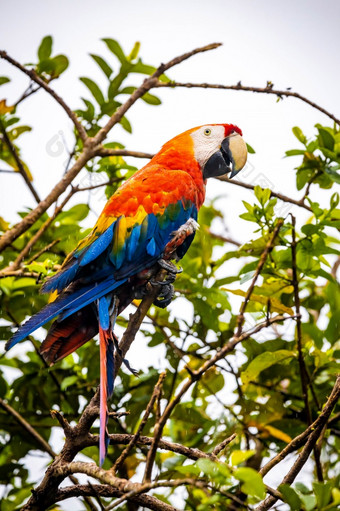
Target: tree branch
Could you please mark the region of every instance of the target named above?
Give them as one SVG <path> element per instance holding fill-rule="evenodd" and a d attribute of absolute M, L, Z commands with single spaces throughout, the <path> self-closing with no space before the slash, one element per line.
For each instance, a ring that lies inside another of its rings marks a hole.
<path fill-rule="evenodd" d="M 15 147 L 9 137 L 3 124 L 0 119 L 0 129 L 2 133 L 4 141 L 13 157 L 17 165 L 18 170 L 21 175 L 26 183 L 28 187 L 35 199 L 38 204 L 41 200 L 29 178 L 22 162 L 19 157 Z"/>
<path fill-rule="evenodd" d="M 278 219 L 270 239 L 267 244 L 262 254 L 257 267 L 253 278 L 241 307 L 237 320 L 237 336 L 241 336 L 240 335 L 242 331 L 242 327 L 244 320 L 244 314 L 257 280 L 261 272 L 266 261 L 268 255 L 273 248 L 277 236 L 283 224 L 284 220 L 282 219 Z"/>
<path fill-rule="evenodd" d="M 296 92 L 288 90 L 279 90 L 273 88 L 272 84 L 269 84 L 265 87 L 255 87 L 242 85 L 241 82 L 235 85 L 210 84 L 208 83 L 182 83 L 174 81 L 168 82 L 161 82 L 159 81 L 155 87 L 167 87 L 174 88 L 178 87 L 191 88 L 204 88 L 228 90 L 243 91 L 248 91 L 256 93 L 271 94 L 275 95 L 281 99 L 284 97 L 294 97 L 306 103 L 326 115 L 338 124 L 340 124 L 340 120 L 331 113 L 319 105 L 300 94 Z"/>
<path fill-rule="evenodd" d="M 270 197 L 275 197 L 285 202 L 287 202 L 295 205 L 305 209 L 308 211 L 312 212 L 312 210 L 309 206 L 304 203 L 305 198 L 305 194 L 300 200 L 296 200 L 289 197 L 285 195 L 271 191 L 271 193 Z M 225 181 L 233 185 L 234 185 L 251 190 L 254 190 L 255 186 L 247 183 L 242 182 L 232 179 L 230 179 L 226 176 L 222 176 L 215 178 L 221 181 Z"/>
<path fill-rule="evenodd" d="M 65 487 L 59 490 L 56 495 L 56 502 L 58 502 L 69 498 L 87 495 L 88 496 L 93 496 L 97 495 L 103 497 L 120 497 L 123 493 L 109 485 L 99 484 L 101 485 L 79 485 L 75 487 Z M 129 500 L 144 508 L 146 508 L 155 511 L 179 511 L 178 509 L 150 495 L 141 494 L 130 498 Z"/>
<path fill-rule="evenodd" d="M 142 419 L 135 434 L 131 439 L 128 445 L 123 451 L 110 470 L 113 474 L 116 472 L 127 457 L 133 447 L 138 441 L 141 433 L 147 421 L 156 400 L 160 395 L 162 387 L 166 374 L 166 372 L 160 373 L 160 375 L 151 397 L 145 411 Z"/>
<path fill-rule="evenodd" d="M 287 455 L 296 450 L 304 444 L 305 440 L 313 431 L 318 430 L 320 431 L 327 422 L 330 415 L 340 396 L 340 376 L 338 376 L 331 393 L 322 411 L 319 416 L 308 428 L 286 445 L 284 449 L 263 466 L 259 472 L 263 477 L 275 466 L 284 459 Z"/>
<path fill-rule="evenodd" d="M 283 479 L 279 486 L 282 484 L 292 484 L 306 462 L 320 435 L 325 424 L 326 424 L 331 412 L 340 396 L 340 375 L 336 381 L 331 394 L 327 402 L 323 411 L 323 418 L 310 432 L 307 442 L 292 467 Z M 276 496 L 271 495 L 264 500 L 256 509 L 256 511 L 264 511 L 270 509 L 273 505 L 278 500 Z"/>
<path fill-rule="evenodd" d="M 0 58 L 2 58 L 17 68 L 28 76 L 42 88 L 52 96 L 62 107 L 68 116 L 72 121 L 79 135 L 83 142 L 87 139 L 87 135 L 85 130 L 74 111 L 72 111 L 62 98 L 32 69 L 28 69 L 22 65 L 17 61 L 8 55 L 6 51 L 0 50 Z"/>

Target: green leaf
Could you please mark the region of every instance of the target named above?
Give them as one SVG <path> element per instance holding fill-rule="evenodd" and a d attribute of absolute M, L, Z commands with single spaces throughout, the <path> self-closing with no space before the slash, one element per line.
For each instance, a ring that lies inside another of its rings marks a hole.
<path fill-rule="evenodd" d="M 2 85 L 11 81 L 10 80 L 9 78 L 4 76 L 0 76 L 0 85 Z"/>
<path fill-rule="evenodd" d="M 71 208 L 67 211 L 63 211 L 58 217 L 58 222 L 63 225 L 72 224 L 76 223 L 86 218 L 89 212 L 89 206 L 86 204 L 77 204 Z"/>
<path fill-rule="evenodd" d="M 292 315 L 294 314 L 293 308 L 288 307 L 281 303 L 279 299 L 273 296 L 261 295 L 253 293 L 252 294 L 249 301 L 252 302 L 257 302 L 265 306 L 270 308 L 270 310 L 275 312 Z M 244 291 L 239 289 L 235 290 L 225 288 L 224 290 L 233 294 L 236 295 L 245 297 L 247 293 Z M 242 279 L 241 284 L 248 280 L 247 273 Z M 252 274 L 253 276 L 253 272 L 248 272 Z"/>
<path fill-rule="evenodd" d="M 132 128 L 130 123 L 126 117 L 124 115 L 120 121 L 120 123 L 125 130 L 129 133 L 132 133 Z"/>
<path fill-rule="evenodd" d="M 251 144 L 246 143 L 248 153 L 251 154 L 255 154 L 255 151 L 252 146 L 249 145 Z"/>
<path fill-rule="evenodd" d="M 132 70 L 135 73 L 139 73 L 143 74 L 152 75 L 156 70 L 156 68 L 152 66 L 144 64 L 140 58 L 137 63 L 134 66 Z"/>
<path fill-rule="evenodd" d="M 331 482 L 313 482 L 313 487 L 316 498 L 318 509 L 322 509 L 323 508 L 330 502 L 331 498 L 331 492 L 332 486 Z"/>
<path fill-rule="evenodd" d="M 248 450 L 246 451 L 237 450 L 233 451 L 230 457 L 230 463 L 234 466 L 236 466 L 242 463 L 248 459 L 255 454 L 255 450 Z"/>
<path fill-rule="evenodd" d="M 284 501 L 290 506 L 290 511 L 300 511 L 301 509 L 301 500 L 298 494 L 297 493 L 290 485 L 286 484 L 283 484 L 278 487 L 284 497 Z"/>
<path fill-rule="evenodd" d="M 324 147 L 332 151 L 334 148 L 335 141 L 333 136 L 332 135 L 328 130 L 317 124 L 316 126 L 318 130 L 319 134 L 319 140 L 320 146 Z"/>
<path fill-rule="evenodd" d="M 67 68 L 69 64 L 69 62 L 68 58 L 64 55 L 58 55 L 51 59 L 54 64 L 54 70 L 53 75 L 58 76 L 60 76 Z"/>
<path fill-rule="evenodd" d="M 143 100 L 147 103 L 153 105 L 159 105 L 161 104 L 161 100 L 157 97 L 156 96 L 151 94 L 147 92 L 140 98 Z"/>
<path fill-rule="evenodd" d="M 262 206 L 270 199 L 271 194 L 271 190 L 267 188 L 265 189 L 262 188 L 258 185 L 257 184 L 254 188 L 254 192 L 256 197 Z"/>
<path fill-rule="evenodd" d="M 38 49 L 38 55 L 39 61 L 42 61 L 47 59 L 51 56 L 52 50 L 52 45 L 53 41 L 51 36 L 48 36 L 44 37 Z"/>
<path fill-rule="evenodd" d="M 103 94 L 99 87 L 92 79 L 85 77 L 80 77 L 80 79 L 90 91 L 93 96 L 100 106 L 101 105 L 106 102 L 105 101 Z"/>
<path fill-rule="evenodd" d="M 131 52 L 128 57 L 128 59 L 130 62 L 136 59 L 138 56 L 140 48 L 140 42 L 136 42 L 133 47 Z"/>
<path fill-rule="evenodd" d="M 303 155 L 305 154 L 305 150 L 304 150 L 292 149 L 294 150 L 289 150 L 285 152 L 285 155 L 288 157 L 292 156 Z"/>
<path fill-rule="evenodd" d="M 279 362 L 286 361 L 296 356 L 295 352 L 287 350 L 279 350 L 275 352 L 266 352 L 262 353 L 252 360 L 246 369 L 246 370 L 241 373 L 241 377 L 242 381 L 245 385 L 248 385 L 250 381 L 255 380 L 260 373 L 264 370 Z"/>
<path fill-rule="evenodd" d="M 105 43 L 110 51 L 115 55 L 122 64 L 126 62 L 127 60 L 123 51 L 121 47 L 117 41 L 113 39 L 109 38 L 106 38 L 102 39 Z"/>
<path fill-rule="evenodd" d="M 90 54 L 90 55 L 92 58 L 98 65 L 105 74 L 108 79 L 109 79 L 113 72 L 113 70 L 107 62 L 100 56 L 94 54 Z"/>
<path fill-rule="evenodd" d="M 338 173 L 334 170 L 326 166 L 325 171 L 332 181 L 338 183 L 336 184 L 340 184 L 340 174 Z"/>
<path fill-rule="evenodd" d="M 71 375 L 73 376 L 69 376 L 64 379 L 63 380 L 61 383 L 61 390 L 64 390 L 71 386 L 78 381 L 78 376 L 76 375 Z"/>
<path fill-rule="evenodd" d="M 296 126 L 297 127 L 293 127 L 292 130 L 293 133 L 299 141 L 305 145 L 307 143 L 307 139 L 300 128 Z"/>
<path fill-rule="evenodd" d="M 233 475 L 237 479 L 243 483 L 241 486 L 241 490 L 248 495 L 258 497 L 259 499 L 263 499 L 266 493 L 264 484 L 261 475 L 253 469 L 248 467 L 241 467 L 236 470 Z"/>

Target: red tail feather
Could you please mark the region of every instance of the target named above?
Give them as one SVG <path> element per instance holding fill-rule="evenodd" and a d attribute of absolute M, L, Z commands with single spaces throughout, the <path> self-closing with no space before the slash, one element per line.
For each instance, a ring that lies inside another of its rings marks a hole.
<path fill-rule="evenodd" d="M 51 365 L 65 357 L 77 349 L 95 336 L 98 332 L 98 323 L 92 306 L 87 306 L 66 319 L 59 322 L 55 321 L 52 325 L 45 340 L 40 347 L 40 352 L 46 361 Z"/>

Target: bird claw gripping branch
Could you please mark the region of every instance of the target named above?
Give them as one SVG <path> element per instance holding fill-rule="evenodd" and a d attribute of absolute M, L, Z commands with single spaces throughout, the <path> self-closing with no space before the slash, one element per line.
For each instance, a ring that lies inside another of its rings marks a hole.
<path fill-rule="evenodd" d="M 107 426 L 107 400 L 112 395 L 114 383 L 114 350 L 118 348 L 118 342 L 113 333 L 116 317 L 140 294 L 148 281 L 158 273 L 160 267 L 168 271 L 169 276 L 161 287 L 160 295 L 155 301 L 156 305 L 166 308 L 173 296 L 173 282 L 178 271 L 171 259 L 178 261 L 184 256 L 193 240 L 197 226 L 197 214 L 204 201 L 207 178 L 225 175 L 232 177 L 244 167 L 247 157 L 247 150 L 240 128 L 231 124 L 210 124 L 188 130 L 166 143 L 150 162 L 121 185 L 107 202 L 93 229 L 66 258 L 60 270 L 43 284 L 42 292 L 53 293 L 49 303 L 20 327 L 6 344 L 6 351 L 49 321 L 55 320 L 39 350 L 47 362 L 52 365 L 74 351 L 99 333 L 100 355 L 100 437 L 99 454 L 100 466 L 104 461 L 108 444 Z"/>

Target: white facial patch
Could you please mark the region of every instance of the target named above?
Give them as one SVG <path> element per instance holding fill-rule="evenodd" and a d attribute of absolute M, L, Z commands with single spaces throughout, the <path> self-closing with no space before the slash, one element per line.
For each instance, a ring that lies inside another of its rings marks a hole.
<path fill-rule="evenodd" d="M 194 155 L 200 166 L 202 170 L 208 160 L 214 153 L 220 149 L 221 144 L 225 137 L 225 130 L 224 126 L 219 126 L 205 125 L 200 128 L 196 131 L 190 134 L 194 141 Z"/>

